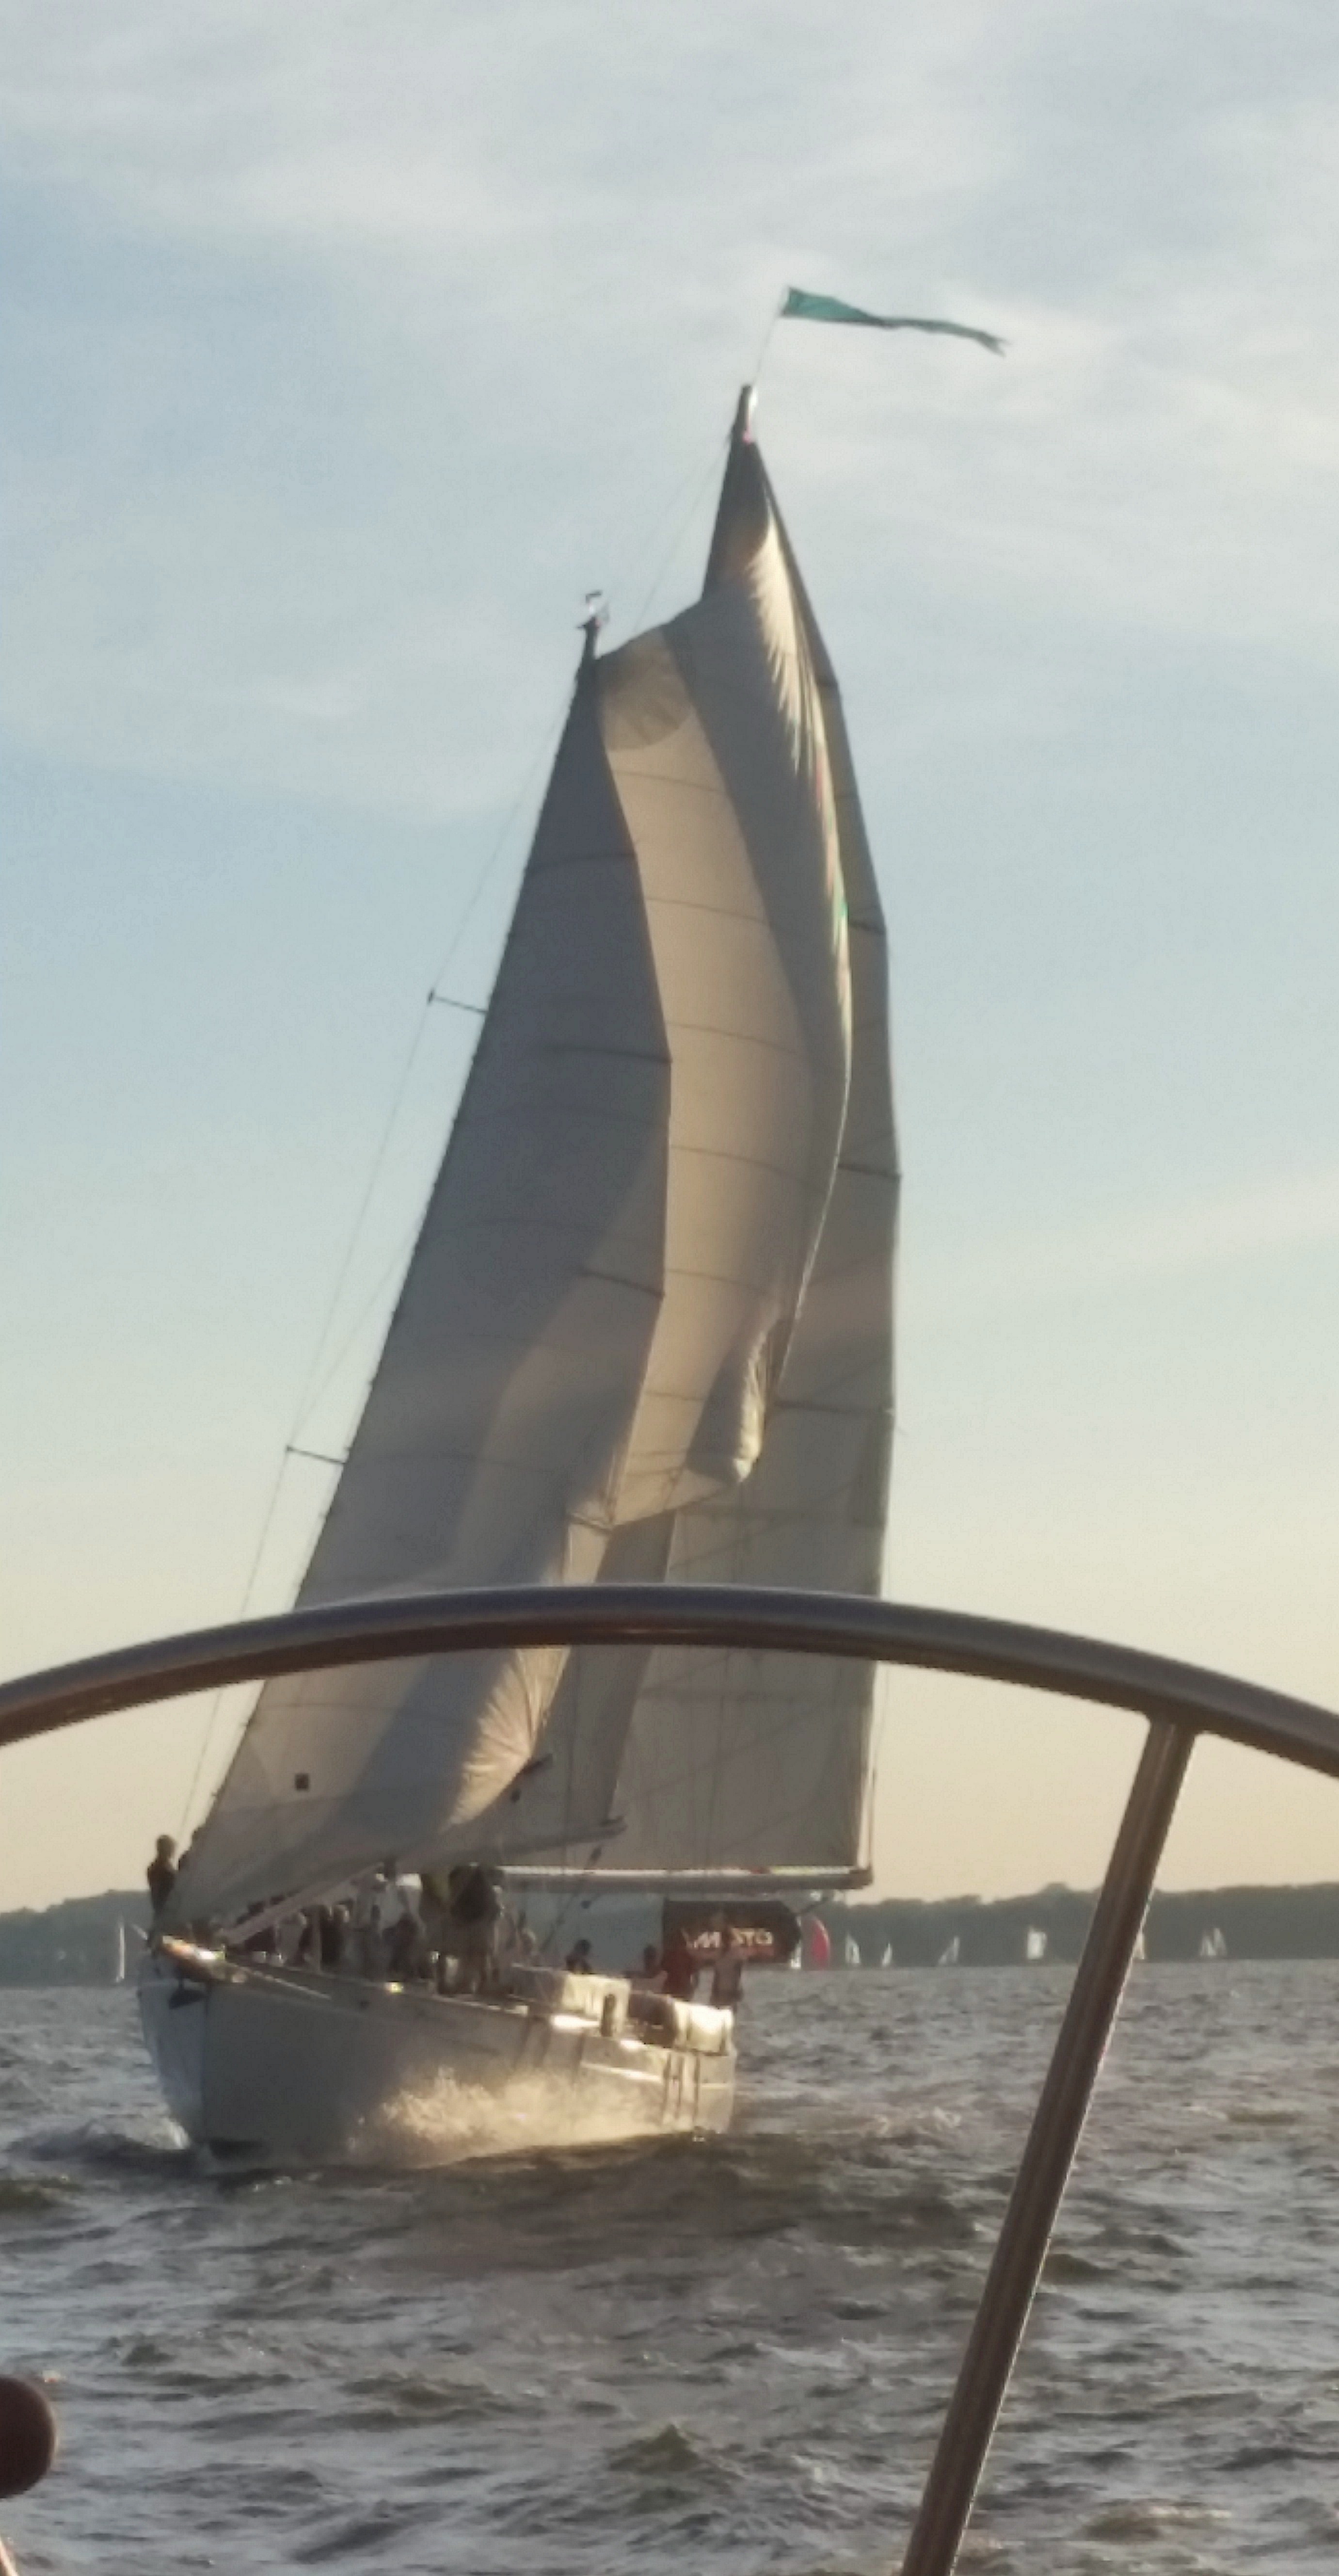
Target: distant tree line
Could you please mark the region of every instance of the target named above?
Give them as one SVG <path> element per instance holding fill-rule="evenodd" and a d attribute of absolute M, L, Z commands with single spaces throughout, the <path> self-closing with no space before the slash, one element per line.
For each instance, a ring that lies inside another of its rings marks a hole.
<path fill-rule="evenodd" d="M 1047 1961 L 1076 1962 L 1096 1903 L 1096 1894 L 1054 1885 L 1027 1897 L 987 1901 L 970 1897 L 939 1902 L 896 1900 L 826 1904 L 819 1908 L 839 1957 L 848 1932 L 859 1946 L 864 1965 L 877 1964 L 889 1948 L 898 1967 L 934 1966 L 957 1941 L 959 1963 L 965 1966 L 1014 1965 L 1025 1960 L 1029 1931 L 1044 1933 Z M 1217 1932 L 1230 1959 L 1339 1958 L 1339 1884 L 1282 1887 L 1237 1887 L 1154 1894 L 1145 1928 L 1146 1958 L 1152 1962 L 1195 1960 Z"/>
<path fill-rule="evenodd" d="M 127 1975 L 133 1978 L 149 1916 L 147 1896 L 141 1891 L 108 1891 L 98 1896 L 69 1900 L 40 1911 L 26 1910 L 0 1915 L 0 1985 L 105 1985 L 115 1981 L 123 1931 Z"/>
<path fill-rule="evenodd" d="M 850 1935 L 866 1967 L 878 1966 L 887 1950 L 898 1968 L 933 1967 L 956 1945 L 962 1966 L 1010 1966 L 1025 1961 L 1029 1932 L 1044 1934 L 1047 1962 L 1072 1963 L 1079 1954 L 1095 1901 L 1095 1895 L 1054 1885 L 1024 1898 L 824 1902 L 811 1910 L 826 1924 L 838 1962 Z M 1155 1895 L 1146 1926 L 1146 1955 L 1151 1962 L 1195 1960 L 1217 1932 L 1229 1959 L 1339 1958 L 1339 1884 L 1281 1887 L 1239 1887 Z M 145 1895 L 136 1889 L 71 1900 L 43 1910 L 0 1914 L 0 1985 L 103 1985 L 114 1981 L 123 1939 L 127 1974 L 133 1979 L 148 1915 Z M 590 1934 L 601 1967 L 628 1968 L 659 1931 L 659 1907 L 645 1898 L 570 1899 L 531 1906 L 532 1920 L 540 1935 L 552 1928 L 559 1949 L 579 1931 Z"/>

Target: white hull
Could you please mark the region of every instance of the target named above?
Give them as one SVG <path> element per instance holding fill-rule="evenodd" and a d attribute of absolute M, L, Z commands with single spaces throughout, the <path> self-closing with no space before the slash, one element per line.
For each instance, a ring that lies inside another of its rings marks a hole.
<path fill-rule="evenodd" d="M 440 1997 L 424 1986 L 399 1988 L 261 1963 L 242 1965 L 174 1943 L 147 1956 L 138 1982 L 142 2024 L 169 2110 L 189 2138 L 222 2161 L 268 2165 L 433 2164 L 466 2156 L 726 2127 L 732 2106 L 735 2060 L 729 2015 L 691 2013 L 692 2046 L 648 2039 L 623 2021 L 624 1989 L 596 1979 L 568 1981 L 593 1992 L 594 2017 L 513 1997 Z"/>

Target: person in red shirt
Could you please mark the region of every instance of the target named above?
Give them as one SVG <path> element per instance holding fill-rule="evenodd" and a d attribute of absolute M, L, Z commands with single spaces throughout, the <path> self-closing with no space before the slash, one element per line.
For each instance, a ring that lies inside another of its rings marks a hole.
<path fill-rule="evenodd" d="M 681 1926 L 673 1934 L 665 1950 L 662 1973 L 663 1991 L 676 2000 L 691 2001 L 695 1997 L 698 1980 L 698 1967 L 685 1932 Z"/>

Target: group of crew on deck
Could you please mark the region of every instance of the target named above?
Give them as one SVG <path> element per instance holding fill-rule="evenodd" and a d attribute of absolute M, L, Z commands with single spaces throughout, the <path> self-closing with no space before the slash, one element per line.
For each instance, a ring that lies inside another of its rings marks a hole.
<path fill-rule="evenodd" d="M 243 1954 L 378 1982 L 432 1984 L 442 1993 L 482 1994 L 499 1989 L 512 1965 L 537 1959 L 537 1945 L 523 1916 L 516 1919 L 503 1904 L 493 1875 L 479 1864 L 459 1864 L 443 1882 L 428 1871 L 406 1879 L 390 1861 L 382 1869 L 299 1911 L 277 1915 L 272 1905 L 254 1909 L 266 1918 L 249 1934 L 243 1920 L 233 1945 Z"/>
<path fill-rule="evenodd" d="M 249 1934 L 243 1921 L 227 1947 L 240 1955 L 379 1982 L 427 1983 L 443 1994 L 484 1994 L 502 1989 L 513 1966 L 540 1963 L 539 1944 L 525 1919 L 504 1906 L 494 1874 L 478 1863 L 453 1866 L 444 1883 L 427 1870 L 405 1879 L 390 1860 L 383 1868 L 319 1903 L 284 1914 L 276 1903 L 256 1903 L 249 1911 L 263 1918 Z M 629 1979 L 634 1988 L 687 2002 L 695 2000 L 704 1966 L 682 1927 L 676 1928 L 662 1952 L 648 1944 Z M 719 1918 L 709 1998 L 716 2009 L 739 2009 L 745 1952 L 731 1924 Z M 161 1914 L 177 1882 L 176 1848 L 170 1837 L 160 1836 L 146 1876 L 155 1919 Z M 596 1974 L 590 1939 L 577 1939 L 563 1963 L 570 1974 Z"/>
<path fill-rule="evenodd" d="M 692 2002 L 697 1996 L 700 1979 L 709 1965 L 712 1971 L 708 1999 L 713 2008 L 737 2011 L 741 2005 L 745 1951 L 732 1924 L 719 1916 L 716 1927 L 716 1948 L 708 1957 L 698 1955 L 682 1926 L 676 1927 L 662 1953 L 650 1944 L 643 1951 L 640 1967 L 629 1974 L 632 1986 L 655 1989 L 679 2001 Z"/>

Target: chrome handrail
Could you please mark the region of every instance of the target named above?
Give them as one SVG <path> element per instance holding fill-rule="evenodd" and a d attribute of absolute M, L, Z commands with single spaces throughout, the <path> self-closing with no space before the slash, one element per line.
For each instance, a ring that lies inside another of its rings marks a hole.
<path fill-rule="evenodd" d="M 944 1610 L 838 1594 L 733 1586 L 610 1583 L 383 1595 L 303 1608 L 121 1648 L 0 1684 L 0 1747 L 123 1708 L 280 1673 L 514 1645 L 626 1644 L 786 1651 L 954 1672 L 1137 1711 L 1273 1753 L 1339 1778 L 1339 1716 L 1319 1706 L 1210 1669 L 1069 1633 Z"/>
<path fill-rule="evenodd" d="M 114 1710 L 273 1674 L 500 1646 L 612 1644 L 797 1652 L 955 1672 L 1139 1711 L 1150 1725 L 904 2558 L 901 2576 L 952 2575 L 1125 1983 L 1196 1734 L 1208 1732 L 1339 1778 L 1339 1716 L 1311 1703 L 1190 1664 L 1048 1629 L 848 1596 L 724 1586 L 608 1585 L 432 1593 L 321 1605 L 128 1647 L 0 1684 L 0 1746 L 60 1730 Z"/>

